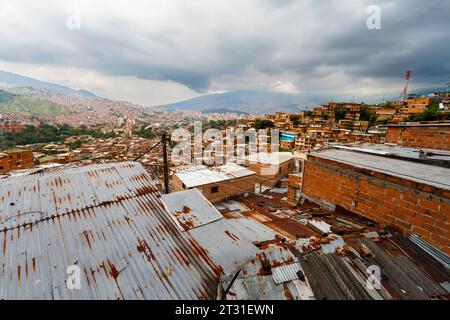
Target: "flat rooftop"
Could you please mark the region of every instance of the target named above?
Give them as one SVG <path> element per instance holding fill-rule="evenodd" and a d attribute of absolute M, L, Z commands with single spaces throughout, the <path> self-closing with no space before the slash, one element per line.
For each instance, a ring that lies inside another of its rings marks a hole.
<path fill-rule="evenodd" d="M 402 178 L 429 185 L 446 190 L 450 190 L 450 169 L 431 165 L 396 159 L 389 158 L 376 155 L 357 152 L 353 152 L 349 150 L 329 149 L 311 153 L 312 156 L 314 156 L 339 162 L 348 164 L 360 168 L 367 169 Z"/>
<path fill-rule="evenodd" d="M 191 166 L 185 169 L 182 169 L 176 172 L 175 174 L 184 184 L 187 188 L 191 188 L 209 184 L 214 183 L 226 181 L 232 179 L 245 177 L 250 176 L 256 173 L 244 167 L 231 163 L 226 164 L 221 166 L 215 167 L 209 167 L 202 165 Z"/>
<path fill-rule="evenodd" d="M 431 160 L 435 160 L 450 161 L 450 151 L 421 148 L 405 147 L 392 144 L 359 143 L 354 143 L 350 144 L 329 144 L 337 149 L 348 150 L 376 155 L 396 157 L 408 159 L 413 160 L 424 160 L 420 156 L 422 151 L 426 153 L 426 159 Z"/>
<path fill-rule="evenodd" d="M 291 152 L 275 152 L 271 153 L 257 152 L 259 153 L 255 153 L 248 156 L 248 161 L 251 162 L 257 163 L 266 164 L 278 165 L 290 160 L 294 157 L 293 156 Z"/>
<path fill-rule="evenodd" d="M 384 125 L 381 127 L 434 127 L 439 126 L 448 127 L 450 126 L 450 122 L 404 122 L 406 123 L 401 123 L 389 125 Z"/>

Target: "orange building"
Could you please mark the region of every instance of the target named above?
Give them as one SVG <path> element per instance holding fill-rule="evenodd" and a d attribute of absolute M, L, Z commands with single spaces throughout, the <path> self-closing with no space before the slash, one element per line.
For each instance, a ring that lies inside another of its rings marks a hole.
<path fill-rule="evenodd" d="M 0 154 L 0 173 L 7 173 L 12 170 L 23 169 L 33 167 L 35 163 L 34 162 L 33 151 L 17 150 L 14 151 L 8 152 Z"/>
<path fill-rule="evenodd" d="M 403 113 L 411 114 L 415 114 L 423 112 L 428 106 L 430 102 L 430 98 L 409 98 L 407 101 L 407 106 L 403 109 L 402 110 Z"/>

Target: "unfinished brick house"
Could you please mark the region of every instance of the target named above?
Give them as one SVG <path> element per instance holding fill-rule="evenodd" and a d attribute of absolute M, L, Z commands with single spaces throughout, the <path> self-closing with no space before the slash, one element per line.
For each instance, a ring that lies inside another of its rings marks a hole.
<path fill-rule="evenodd" d="M 427 123 L 407 123 L 387 126 L 387 131 L 386 142 L 390 143 L 394 143 L 402 146 L 433 149 L 442 150 L 450 150 L 450 122 L 442 123 L 436 123 L 431 122 Z"/>
<path fill-rule="evenodd" d="M 12 170 L 23 169 L 29 168 L 34 166 L 34 159 L 32 151 L 24 151 L 18 150 L 16 151 L 8 152 L 0 154 L 0 173 L 7 173 Z"/>
<path fill-rule="evenodd" d="M 241 166 L 231 163 L 225 165 L 216 167 L 208 167 L 201 165 L 192 166 L 176 171 L 172 178 L 173 188 L 173 192 L 181 191 L 196 188 L 212 203 L 214 203 L 230 199 L 238 195 L 241 195 L 247 192 L 254 192 L 255 188 L 255 177 L 256 173 Z"/>
<path fill-rule="evenodd" d="M 256 183 L 272 188 L 276 187 L 280 182 L 281 179 L 288 177 L 288 174 L 293 171 L 294 167 L 294 158 L 291 152 L 281 152 L 277 153 L 275 152 L 273 153 L 259 153 L 249 156 L 248 163 L 249 169 L 256 172 Z"/>
<path fill-rule="evenodd" d="M 308 155 L 305 171 L 303 175 L 302 192 L 307 198 L 313 199 L 332 208 L 340 207 L 362 215 L 385 225 L 390 225 L 401 231 L 406 235 L 414 234 L 419 236 L 434 247 L 450 255 L 450 171 L 447 161 L 446 167 L 421 163 L 417 153 L 413 159 L 414 154 L 405 152 L 405 159 L 393 158 L 389 153 L 374 149 L 372 153 L 367 146 L 358 150 L 338 149 L 330 149 L 312 153 Z"/>
<path fill-rule="evenodd" d="M 9 160 L 8 155 L 4 153 L 0 153 L 0 174 L 8 173 L 10 171 Z"/>

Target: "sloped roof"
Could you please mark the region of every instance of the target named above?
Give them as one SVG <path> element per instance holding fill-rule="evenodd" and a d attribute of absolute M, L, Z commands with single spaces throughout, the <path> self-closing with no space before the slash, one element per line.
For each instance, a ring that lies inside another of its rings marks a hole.
<path fill-rule="evenodd" d="M 178 178 L 182 181 L 187 188 L 191 188 L 208 184 L 226 181 L 231 179 L 240 178 L 253 175 L 255 172 L 238 165 L 230 163 L 220 166 L 211 168 L 206 166 L 200 165 L 191 166 L 185 169 L 181 169 L 175 173 Z"/>
<path fill-rule="evenodd" d="M 209 223 L 223 218 L 216 208 L 208 201 L 204 197 L 196 188 L 190 190 L 162 195 L 161 199 L 168 208 L 170 212 L 177 220 L 180 223 L 184 230 L 189 230 Z"/>
<path fill-rule="evenodd" d="M 160 195 L 142 165 L 134 162 L 126 162 L 65 169 L 54 169 L 32 175 L 3 179 L 0 188 L 0 299 L 214 299 L 221 270 L 209 258 L 202 247 L 189 235 L 181 232 L 160 200 Z M 66 285 L 67 269 L 72 264 L 81 268 L 81 290 L 69 290 Z"/>

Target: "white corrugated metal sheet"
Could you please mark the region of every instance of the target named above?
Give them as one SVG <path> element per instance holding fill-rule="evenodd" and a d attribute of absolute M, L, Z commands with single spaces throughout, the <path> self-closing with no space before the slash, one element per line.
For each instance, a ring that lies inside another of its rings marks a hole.
<path fill-rule="evenodd" d="M 201 165 L 191 166 L 187 168 L 179 170 L 175 174 L 183 183 L 187 188 L 191 188 L 213 183 L 225 181 L 232 179 L 245 177 L 250 176 L 255 174 L 255 172 L 238 165 L 232 163 L 228 163 L 222 166 L 214 167 L 208 167 Z"/>
<path fill-rule="evenodd" d="M 297 263 L 285 264 L 275 268 L 272 268 L 272 276 L 275 283 L 275 284 L 279 284 L 299 279 L 297 273 L 302 270 L 299 262 L 295 262 Z"/>
<path fill-rule="evenodd" d="M 262 224 L 238 214 L 235 219 L 224 219 L 221 213 L 196 189 L 179 192 L 161 196 L 162 201 L 169 209 L 173 216 L 194 239 L 203 248 L 208 252 L 208 255 L 214 263 L 220 267 L 225 275 L 233 274 L 240 267 L 251 259 L 253 259 L 259 250 L 255 245 L 253 241 L 265 241 L 275 239 L 276 232 Z"/>
<path fill-rule="evenodd" d="M 248 299 L 255 300 L 286 300 L 313 299 L 314 295 L 307 279 L 300 281 L 296 272 L 302 269 L 296 256 L 283 244 L 273 244 L 267 245 L 260 249 L 256 256 L 246 264 L 242 266 L 241 271 L 232 285 L 226 296 L 228 300 L 244 300 Z M 232 276 L 222 278 L 222 288 L 227 288 L 231 282 Z"/>
<path fill-rule="evenodd" d="M 201 192 L 194 188 L 190 190 L 162 195 L 161 199 L 166 206 L 180 224 L 184 230 L 189 230 L 223 218 L 219 211 L 201 194 Z"/>
<path fill-rule="evenodd" d="M 256 174 L 255 172 L 244 167 L 233 163 L 227 163 L 227 164 L 217 167 L 213 169 L 217 171 L 225 174 L 229 178 L 239 178 L 249 176 Z"/>
<path fill-rule="evenodd" d="M 160 200 L 160 196 L 142 165 L 135 163 L 127 162 L 68 169 L 57 169 L 33 175 L 2 180 L 0 187 L 0 299 L 210 299 L 215 297 L 221 271 L 210 259 L 206 252 L 191 236 L 180 231 Z M 70 290 L 66 287 L 67 269 L 71 265 L 78 265 L 81 271 L 81 290 Z"/>
<path fill-rule="evenodd" d="M 221 173 L 210 170 L 208 167 L 200 165 L 196 166 L 193 166 L 186 169 L 183 169 L 176 172 L 176 176 L 180 179 L 187 188 L 190 188 L 212 183 L 224 181 L 230 179 L 226 175 Z"/>

